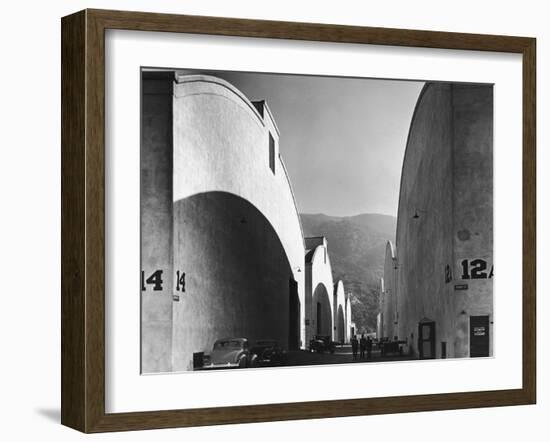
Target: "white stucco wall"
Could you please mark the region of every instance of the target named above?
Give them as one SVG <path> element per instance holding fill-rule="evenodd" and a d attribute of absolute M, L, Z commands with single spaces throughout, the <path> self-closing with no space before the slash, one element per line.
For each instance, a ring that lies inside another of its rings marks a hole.
<path fill-rule="evenodd" d="M 346 310 L 347 307 L 346 302 L 346 296 L 345 291 L 344 284 L 342 280 L 338 280 L 334 285 L 333 306 L 333 314 L 334 312 L 333 320 L 334 340 L 338 342 L 347 342 L 347 334 L 348 326 L 346 318 L 347 315 Z M 342 310 L 343 322 L 340 326 L 340 324 L 338 317 L 340 307 Z"/>
<path fill-rule="evenodd" d="M 198 193 L 213 191 L 223 191 L 235 194 L 251 202 L 270 222 L 278 234 L 290 261 L 294 266 L 295 279 L 299 282 L 299 292 L 303 294 L 303 273 L 296 271 L 303 266 L 304 247 L 302 231 L 290 182 L 284 165 L 279 155 L 279 135 L 277 130 L 268 130 L 276 127 L 270 117 L 271 113 L 267 111 L 262 118 L 254 106 L 242 93 L 229 83 L 216 77 L 201 75 L 178 75 L 174 90 L 174 184 L 173 199 L 176 201 Z M 274 174 L 269 171 L 269 132 L 275 139 L 276 170 Z M 193 155 L 185 155 L 192 149 Z"/>

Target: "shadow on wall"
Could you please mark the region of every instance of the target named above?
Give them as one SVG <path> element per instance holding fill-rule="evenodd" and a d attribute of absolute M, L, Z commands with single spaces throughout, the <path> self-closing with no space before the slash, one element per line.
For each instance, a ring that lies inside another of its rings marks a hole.
<path fill-rule="evenodd" d="M 323 283 L 319 283 L 316 287 L 313 294 L 313 303 L 312 307 L 314 312 L 313 316 L 315 335 L 332 336 L 332 315 L 330 303 L 330 298 L 327 289 Z"/>
<path fill-rule="evenodd" d="M 297 285 L 293 279 L 291 267 L 279 237 L 269 222 L 258 209 L 246 200 L 231 193 L 214 191 L 194 195 L 174 203 L 174 250 L 173 259 L 174 269 L 185 273 L 185 291 L 173 305 L 172 363 L 174 371 L 187 370 L 192 367 L 193 352 L 210 352 L 216 339 L 231 337 L 247 337 L 251 343 L 263 339 L 276 339 L 284 348 L 295 347 L 299 342 L 299 305 Z"/>

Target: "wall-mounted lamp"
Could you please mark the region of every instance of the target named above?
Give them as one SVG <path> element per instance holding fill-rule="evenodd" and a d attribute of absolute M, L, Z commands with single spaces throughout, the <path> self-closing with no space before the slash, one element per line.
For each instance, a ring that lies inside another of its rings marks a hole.
<path fill-rule="evenodd" d="M 415 209 L 415 212 L 412 218 L 415 219 L 421 218 L 420 217 L 419 212 L 422 213 L 427 213 L 426 211 L 418 209 Z"/>
<path fill-rule="evenodd" d="M 463 310 L 459 313 L 462 315 L 467 315 L 467 312 L 464 310 Z"/>

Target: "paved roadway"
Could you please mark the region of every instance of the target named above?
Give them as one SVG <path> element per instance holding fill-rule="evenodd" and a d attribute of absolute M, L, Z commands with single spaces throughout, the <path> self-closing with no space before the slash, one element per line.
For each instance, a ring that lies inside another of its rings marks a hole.
<path fill-rule="evenodd" d="M 357 360 L 354 361 L 351 346 L 352 345 L 336 346 L 334 354 L 330 354 L 329 352 L 321 353 L 314 353 L 302 350 L 288 352 L 286 366 L 307 365 L 336 364 L 342 364 L 372 362 L 399 361 L 402 360 L 411 360 L 412 358 L 407 355 L 387 355 L 382 357 L 378 349 L 374 349 L 370 359 L 360 359 L 358 353 Z"/>

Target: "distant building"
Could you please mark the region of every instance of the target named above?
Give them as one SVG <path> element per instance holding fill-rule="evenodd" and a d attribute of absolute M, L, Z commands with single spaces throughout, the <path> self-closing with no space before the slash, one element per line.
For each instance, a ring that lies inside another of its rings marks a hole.
<path fill-rule="evenodd" d="M 307 343 L 317 335 L 329 336 L 334 340 L 340 342 L 348 342 L 351 317 L 351 303 L 346 295 L 343 281 L 339 280 L 334 284 L 327 239 L 323 236 L 305 238 L 305 267 L 306 271 L 305 280 L 305 319 L 306 327 L 305 334 Z"/>
<path fill-rule="evenodd" d="M 384 313 L 385 307 L 384 302 L 385 304 L 384 289 L 384 279 L 380 277 L 379 296 L 379 300 L 377 318 L 377 323 L 376 330 L 377 338 L 380 339 L 384 336 Z"/>
<path fill-rule="evenodd" d="M 350 331 L 350 339 L 355 335 L 357 335 L 358 331 L 356 327 L 356 325 L 354 321 L 352 321 L 349 323 Z"/>
<path fill-rule="evenodd" d="M 397 261 L 395 248 L 392 242 L 388 241 L 386 244 L 386 249 L 384 265 L 384 285 L 382 295 L 383 304 L 382 306 L 383 320 L 382 337 L 392 340 L 397 336 L 398 312 L 397 276 Z"/>
<path fill-rule="evenodd" d="M 346 293 L 346 301 L 345 299 L 346 305 L 345 314 L 346 334 L 345 341 L 349 343 L 352 336 L 353 336 L 354 330 L 355 325 L 353 321 L 352 322 L 351 292 Z"/>

